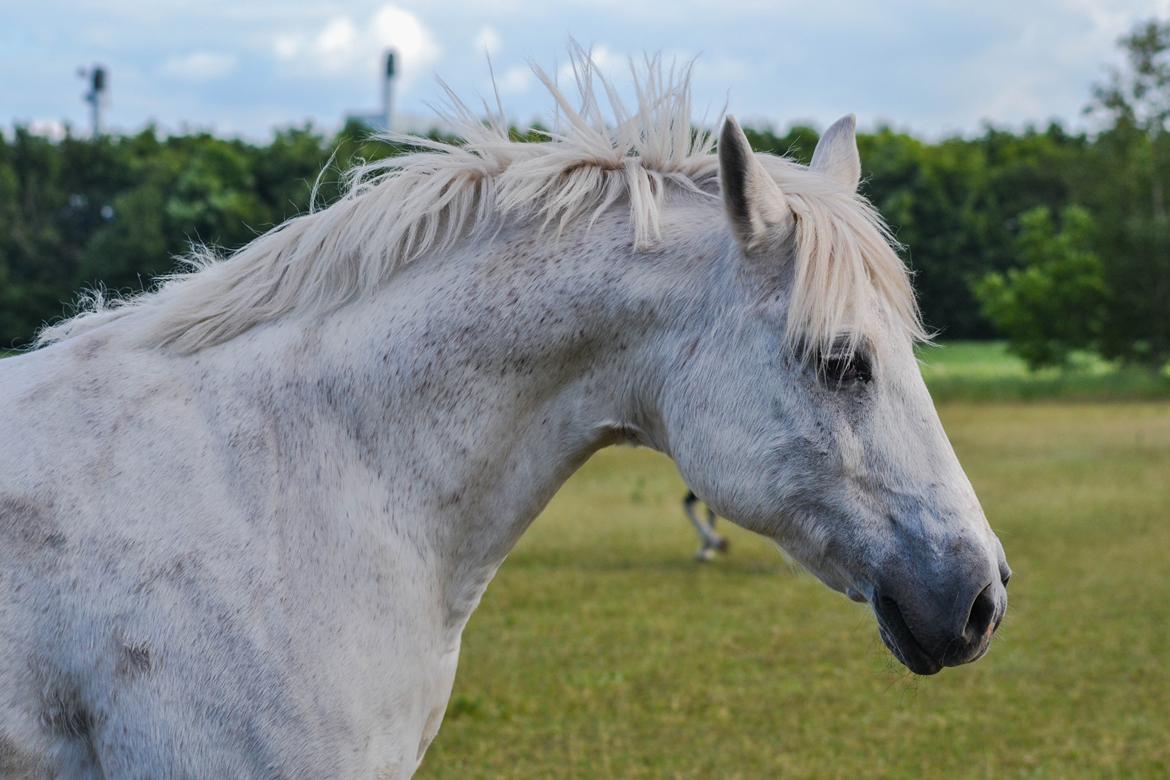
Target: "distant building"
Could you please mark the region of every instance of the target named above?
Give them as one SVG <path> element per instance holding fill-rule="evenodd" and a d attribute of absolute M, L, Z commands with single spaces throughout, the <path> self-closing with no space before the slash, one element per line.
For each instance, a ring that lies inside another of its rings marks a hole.
<path fill-rule="evenodd" d="M 381 86 L 382 90 L 382 108 L 380 112 L 374 113 L 349 113 L 346 118 L 347 122 L 357 122 L 363 125 L 373 132 L 386 132 L 396 128 L 393 107 L 394 89 L 397 72 L 396 65 L 396 52 L 391 49 L 386 51 Z"/>

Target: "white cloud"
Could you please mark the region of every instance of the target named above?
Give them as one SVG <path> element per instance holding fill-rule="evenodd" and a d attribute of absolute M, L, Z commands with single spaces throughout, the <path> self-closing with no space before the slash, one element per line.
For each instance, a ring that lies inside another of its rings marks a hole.
<path fill-rule="evenodd" d="M 521 94 L 528 91 L 533 82 L 534 78 L 531 68 L 521 65 L 515 65 L 506 69 L 496 77 L 496 86 L 501 95 Z"/>
<path fill-rule="evenodd" d="M 384 6 L 375 14 L 372 25 L 372 40 L 378 49 L 393 48 L 397 51 L 399 58 L 398 66 L 402 74 L 401 81 L 408 82 L 421 75 L 428 74 L 441 56 L 441 48 L 429 30 L 416 15 L 394 6 Z"/>
<path fill-rule="evenodd" d="M 395 5 L 387 4 L 381 6 L 370 18 L 358 21 L 347 15 L 332 16 L 316 34 L 280 33 L 272 39 L 272 51 L 281 61 L 301 63 L 307 73 L 334 76 L 343 74 L 357 78 L 367 77 L 376 72 L 377 65 L 387 48 L 396 50 L 400 84 L 406 85 L 430 71 L 441 56 L 441 49 L 432 33 L 416 15 Z"/>
<path fill-rule="evenodd" d="M 273 42 L 273 48 L 276 55 L 279 59 L 287 61 L 296 57 L 302 47 L 302 42 L 296 35 L 278 35 Z"/>
<path fill-rule="evenodd" d="M 483 26 L 476 35 L 473 44 L 476 50 L 481 52 L 485 52 L 490 55 L 495 55 L 500 49 L 502 42 L 500 35 L 495 29 L 489 26 Z"/>
<path fill-rule="evenodd" d="M 47 138 L 53 141 L 61 141 L 66 135 L 66 126 L 64 122 L 60 120 L 50 119 L 35 119 L 27 123 L 26 128 L 31 134 Z"/>
<path fill-rule="evenodd" d="M 319 63 L 330 69 L 334 69 L 342 66 L 355 47 L 358 36 L 357 28 L 349 18 L 344 16 L 331 19 L 312 41 L 311 50 L 317 57 Z"/>
<path fill-rule="evenodd" d="M 165 75 L 181 80 L 195 82 L 219 79 L 235 71 L 238 61 L 236 55 L 220 52 L 199 51 L 183 55 L 172 56 L 163 63 L 162 70 Z"/>

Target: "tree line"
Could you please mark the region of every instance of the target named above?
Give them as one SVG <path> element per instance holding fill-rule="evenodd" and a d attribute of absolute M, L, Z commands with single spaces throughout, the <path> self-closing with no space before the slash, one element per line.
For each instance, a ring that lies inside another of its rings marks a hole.
<path fill-rule="evenodd" d="M 1057 123 L 1015 131 L 988 126 L 977 135 L 929 142 L 886 127 L 858 136 L 864 170 L 863 190 L 892 226 L 914 278 L 926 322 L 943 339 L 1008 338 L 1011 348 L 1035 366 L 1064 364 L 1074 350 L 1093 350 L 1108 358 L 1160 368 L 1170 357 L 1170 229 L 1166 190 L 1170 166 L 1170 23 L 1145 22 L 1121 41 L 1128 62 L 1089 91 L 1086 102 L 1099 129 L 1090 134 Z M 279 130 L 266 144 L 205 134 L 163 135 L 150 127 L 132 135 L 50 140 L 17 125 L 0 141 L 0 348 L 27 344 L 40 325 L 61 316 L 79 289 L 100 284 L 115 292 L 136 292 L 170 271 L 192 241 L 232 250 L 306 208 L 319 173 L 318 203 L 337 197 L 345 161 L 391 156 L 401 150 L 369 139 L 360 127 L 348 126 L 332 137 L 309 126 Z M 783 133 L 762 129 L 746 131 L 755 148 L 809 160 L 818 138 L 814 127 L 796 126 Z"/>

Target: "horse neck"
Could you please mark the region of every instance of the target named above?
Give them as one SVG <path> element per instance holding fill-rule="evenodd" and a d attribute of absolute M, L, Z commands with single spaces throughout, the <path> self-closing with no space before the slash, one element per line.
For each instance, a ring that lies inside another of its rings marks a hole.
<path fill-rule="evenodd" d="M 383 524 L 389 537 L 413 541 L 400 554 L 421 557 L 423 567 L 438 572 L 447 627 L 460 629 L 504 556 L 561 484 L 598 448 L 627 438 L 664 450 L 656 405 L 672 357 L 686 334 L 679 301 L 694 302 L 702 271 L 714 252 L 699 239 L 693 219 L 674 227 L 672 246 L 654 254 L 634 254 L 626 219 L 608 215 L 590 230 L 574 226 L 558 239 L 517 227 L 484 242 L 471 241 L 450 255 L 423 259 L 405 269 L 373 299 L 345 307 L 312 328 L 290 324 L 269 337 L 284 346 L 264 349 L 277 386 L 294 395 L 292 416 L 313 429 L 313 449 L 350 465 L 333 464 L 324 473 L 357 475 L 320 488 L 346 498 L 354 493 L 390 496 L 388 503 L 367 507 L 365 522 Z"/>

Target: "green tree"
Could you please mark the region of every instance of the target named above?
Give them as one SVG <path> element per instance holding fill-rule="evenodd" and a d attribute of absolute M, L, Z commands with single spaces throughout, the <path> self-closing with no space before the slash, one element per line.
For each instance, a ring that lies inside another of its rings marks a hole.
<path fill-rule="evenodd" d="M 1026 361 L 1031 368 L 1067 365 L 1073 350 L 1094 348 L 1100 335 L 1106 294 L 1103 266 L 1092 248 L 1093 222 L 1087 210 L 1072 205 L 1064 210 L 1058 228 L 1048 207 L 1039 207 L 1021 214 L 1015 252 L 1022 265 L 1004 272 L 990 272 L 974 285 L 974 291 L 986 315 L 1009 340 L 1009 349 Z"/>
<path fill-rule="evenodd" d="M 1170 358 L 1170 223 L 1165 194 L 1170 157 L 1170 23 L 1152 20 L 1140 24 L 1119 42 L 1126 56 L 1126 66 L 1111 71 L 1106 81 L 1093 87 L 1093 101 L 1086 110 L 1108 122 L 1099 139 L 1094 157 L 1087 162 L 1095 175 L 1090 204 L 1104 226 L 1098 245 L 1106 266 L 1106 279 L 1112 294 L 1103 329 L 1101 347 L 1106 355 L 1159 368 Z"/>

